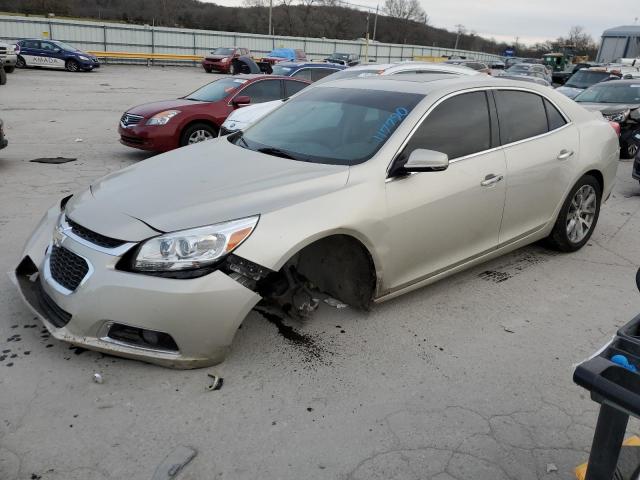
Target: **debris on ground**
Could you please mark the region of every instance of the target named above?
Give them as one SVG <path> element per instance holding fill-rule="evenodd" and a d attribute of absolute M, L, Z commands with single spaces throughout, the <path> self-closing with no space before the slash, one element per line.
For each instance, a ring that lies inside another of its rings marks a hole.
<path fill-rule="evenodd" d="M 348 305 L 336 299 L 331 297 L 328 297 L 324 299 L 324 303 L 325 303 L 330 306 L 335 308 L 340 309 L 348 307 Z"/>
<path fill-rule="evenodd" d="M 78 158 L 60 157 L 40 157 L 42 158 L 38 158 L 30 160 L 30 162 L 50 164 L 62 164 L 74 161 L 78 160 L 76 159 Z"/>
<path fill-rule="evenodd" d="M 103 376 L 99 373 L 94 373 L 92 378 L 94 382 L 99 384 L 103 384 L 104 382 Z"/>
<path fill-rule="evenodd" d="M 223 378 L 213 374 L 207 374 L 208 377 L 210 377 L 211 381 L 209 385 L 207 386 L 207 390 L 210 391 L 220 390 L 222 388 L 223 382 Z"/>
<path fill-rule="evenodd" d="M 553 463 L 548 463 L 546 467 L 546 468 L 547 473 L 551 473 L 559 471 L 558 470 L 557 466 Z"/>
<path fill-rule="evenodd" d="M 179 446 L 168 455 L 164 460 L 156 469 L 152 478 L 152 480 L 169 480 L 175 477 L 198 453 L 195 449 L 185 446 Z"/>
<path fill-rule="evenodd" d="M 511 334 L 515 333 L 514 331 L 508 328 L 503 325 L 503 327 L 502 325 L 504 331 L 508 333 L 513 333 Z"/>
<path fill-rule="evenodd" d="M 76 138 L 75 141 L 77 143 L 83 142 L 83 139 L 81 138 Z"/>

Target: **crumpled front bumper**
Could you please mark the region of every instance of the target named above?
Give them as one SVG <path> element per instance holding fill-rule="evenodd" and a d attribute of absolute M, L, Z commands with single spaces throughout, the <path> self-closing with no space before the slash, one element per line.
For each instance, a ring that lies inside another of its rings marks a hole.
<path fill-rule="evenodd" d="M 258 295 L 220 271 L 192 279 L 170 279 L 128 272 L 116 269 L 120 256 L 108 255 L 71 236 L 66 236 L 59 245 L 84 258 L 90 266 L 89 272 L 74 292 L 68 294 L 51 276 L 46 264 L 54 230 L 60 211 L 53 207 L 44 217 L 27 243 L 18 268 L 14 271 L 15 282 L 24 301 L 41 320 L 55 338 L 90 349 L 174 368 L 197 368 L 215 364 L 224 360 L 237 330 L 244 318 L 260 299 Z M 170 335 L 177 346 L 177 352 L 135 345 L 108 337 L 113 323 Z M 60 312 L 71 316 L 65 325 L 58 327 L 59 319 L 53 317 Z"/>

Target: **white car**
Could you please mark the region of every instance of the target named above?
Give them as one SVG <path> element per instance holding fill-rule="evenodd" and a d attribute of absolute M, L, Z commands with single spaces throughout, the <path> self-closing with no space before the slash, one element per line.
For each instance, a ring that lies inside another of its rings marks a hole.
<path fill-rule="evenodd" d="M 484 74 L 464 66 L 443 63 L 423 62 L 400 62 L 398 63 L 358 65 L 335 73 L 315 82 L 316 85 L 330 81 L 381 75 L 420 74 L 448 74 L 465 76 L 482 75 Z M 278 100 L 244 107 L 233 112 L 228 116 L 219 131 L 219 137 L 245 128 L 266 115 L 282 104 L 284 100 Z"/>

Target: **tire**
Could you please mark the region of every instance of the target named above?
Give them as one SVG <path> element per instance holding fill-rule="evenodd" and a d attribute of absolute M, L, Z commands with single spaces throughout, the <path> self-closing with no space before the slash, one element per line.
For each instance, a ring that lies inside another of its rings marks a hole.
<path fill-rule="evenodd" d="M 573 252 L 578 250 L 586 244 L 594 231 L 599 216 L 602 193 L 599 182 L 592 175 L 584 175 L 572 188 L 561 209 L 553 229 L 546 242 L 549 247 L 562 252 Z M 575 218 L 581 219 L 576 226 Z M 592 195 L 596 197 L 592 200 L 590 199 Z"/>
<path fill-rule="evenodd" d="M 18 55 L 16 65 L 17 68 L 26 68 L 27 66 L 25 61 L 24 58 Z"/>
<path fill-rule="evenodd" d="M 212 69 L 210 68 L 204 68 L 205 72 L 209 74 L 210 73 L 212 72 Z"/>
<path fill-rule="evenodd" d="M 194 123 L 186 128 L 181 135 L 180 142 L 180 146 L 184 146 L 215 138 L 217 137 L 218 132 L 212 125 L 204 123 Z"/>
<path fill-rule="evenodd" d="M 0 85 L 5 85 L 7 82 L 7 75 L 3 68 L 2 70 L 0 67 Z"/>
<path fill-rule="evenodd" d="M 5 66 L 4 69 L 6 73 L 13 73 L 15 69 L 15 66 Z"/>
<path fill-rule="evenodd" d="M 633 142 L 626 142 L 622 143 L 621 148 L 620 154 L 621 158 L 626 159 L 636 158 L 635 157 L 639 149 L 637 144 Z"/>
<path fill-rule="evenodd" d="M 77 61 L 73 60 L 74 59 L 70 59 L 66 61 L 65 65 L 65 69 L 70 72 L 76 72 L 80 71 L 80 67 Z"/>

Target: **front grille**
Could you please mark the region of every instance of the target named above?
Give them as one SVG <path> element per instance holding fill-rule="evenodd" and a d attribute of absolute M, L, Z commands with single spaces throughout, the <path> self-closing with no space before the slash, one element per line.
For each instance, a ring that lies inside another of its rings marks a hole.
<path fill-rule="evenodd" d="M 48 321 L 58 328 L 64 327 L 71 319 L 72 315 L 59 307 L 51 297 L 45 292 L 39 279 L 36 279 L 36 292 L 39 304 Z"/>
<path fill-rule="evenodd" d="M 140 138 L 122 135 L 121 136 L 121 140 L 125 143 L 137 145 L 142 145 L 144 144 L 144 140 L 140 139 Z"/>
<path fill-rule="evenodd" d="M 68 217 L 66 217 L 66 221 L 75 235 L 91 243 L 103 248 L 115 248 L 123 245 L 128 242 L 111 238 L 90 230 L 76 223 Z"/>
<path fill-rule="evenodd" d="M 89 267 L 86 261 L 81 257 L 63 247 L 58 247 L 54 245 L 51 250 L 49 265 L 52 278 L 59 284 L 68 290 L 73 291 L 78 287 L 89 271 Z"/>
<path fill-rule="evenodd" d="M 139 124 L 142 121 L 144 117 L 139 115 L 132 115 L 134 114 L 125 113 L 121 118 L 121 124 L 126 127 Z"/>

